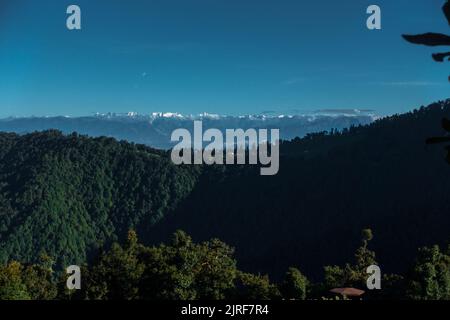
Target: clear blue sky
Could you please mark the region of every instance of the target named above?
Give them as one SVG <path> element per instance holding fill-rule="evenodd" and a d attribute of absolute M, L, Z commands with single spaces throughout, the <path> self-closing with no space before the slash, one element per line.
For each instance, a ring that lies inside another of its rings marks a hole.
<path fill-rule="evenodd" d="M 140 112 L 169 111 L 187 113 L 208 112 L 226 114 L 260 113 L 265 111 L 310 110 L 328 108 L 371 108 L 383 115 L 407 111 L 414 107 L 448 97 L 450 85 L 447 81 L 450 64 L 434 63 L 429 55 L 437 49 L 411 45 L 401 39 L 401 33 L 448 32 L 449 27 L 441 11 L 443 0 L 321 0 L 270 0 L 129 0 L 0 0 L 0 117 L 38 115 L 88 115 L 94 112 Z M 382 7 L 382 31 L 369 31 L 366 27 L 366 9 L 371 3 Z M 66 30 L 66 7 L 71 4 L 80 5 L 82 12 L 82 31 Z"/>

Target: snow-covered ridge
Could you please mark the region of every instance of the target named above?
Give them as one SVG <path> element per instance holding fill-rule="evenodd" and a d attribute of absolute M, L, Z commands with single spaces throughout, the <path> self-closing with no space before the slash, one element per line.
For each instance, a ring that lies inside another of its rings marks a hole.
<path fill-rule="evenodd" d="M 322 117 L 357 117 L 366 116 L 375 120 L 379 118 L 372 110 L 348 109 L 325 109 L 315 111 L 299 113 L 283 114 L 274 113 L 238 115 L 227 115 L 213 114 L 205 112 L 198 114 L 191 114 L 187 115 L 176 112 L 153 112 L 149 114 L 141 114 L 137 112 L 117 113 L 107 112 L 109 113 L 95 113 L 95 117 L 107 119 L 124 119 L 122 118 L 133 119 L 150 120 L 151 122 L 158 119 L 196 120 L 208 119 L 212 120 L 231 119 L 261 120 L 272 119 L 304 119 L 312 121 Z"/>

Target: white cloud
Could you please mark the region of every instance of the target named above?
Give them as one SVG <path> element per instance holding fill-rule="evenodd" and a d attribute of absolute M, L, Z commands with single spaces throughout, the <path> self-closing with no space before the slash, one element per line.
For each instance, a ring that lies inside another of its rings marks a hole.
<path fill-rule="evenodd" d="M 283 85 L 289 86 L 294 85 L 305 81 L 305 79 L 300 77 L 298 77 L 294 78 L 288 79 L 282 82 L 282 86 Z"/>

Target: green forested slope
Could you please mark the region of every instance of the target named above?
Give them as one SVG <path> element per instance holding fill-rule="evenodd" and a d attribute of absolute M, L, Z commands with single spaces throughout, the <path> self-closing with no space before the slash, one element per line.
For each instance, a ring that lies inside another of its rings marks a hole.
<path fill-rule="evenodd" d="M 97 248 L 123 237 L 130 228 L 146 230 L 164 215 L 169 212 L 189 193 L 196 181 L 196 174 L 193 167 L 188 168 L 174 167 L 165 153 L 145 147 L 117 141 L 109 138 L 98 138 L 94 139 L 76 135 L 64 136 L 56 130 L 19 136 L 12 134 L 0 134 L 0 260 L 5 261 L 13 259 L 30 262 L 36 261 L 40 254 L 44 252 L 51 256 L 59 265 L 64 265 L 80 263 Z"/>

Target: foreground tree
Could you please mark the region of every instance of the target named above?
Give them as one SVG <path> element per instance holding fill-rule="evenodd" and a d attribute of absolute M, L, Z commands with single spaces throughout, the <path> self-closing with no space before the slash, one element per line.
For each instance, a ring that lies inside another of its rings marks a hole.
<path fill-rule="evenodd" d="M 367 267 L 371 265 L 377 265 L 375 257 L 375 252 L 369 250 L 368 246 L 369 242 L 373 239 L 373 235 L 371 229 L 364 229 L 362 232 L 362 242 L 360 247 L 356 250 L 353 264 L 347 263 L 344 267 L 334 266 L 326 266 L 324 269 L 325 273 L 324 280 L 324 287 L 329 289 L 339 287 L 365 287 L 367 278 L 368 276 L 366 272 Z"/>
<path fill-rule="evenodd" d="M 110 250 L 106 253 L 101 254 L 96 263 L 90 268 L 84 268 L 83 273 L 83 285 L 85 289 L 82 297 L 86 299 L 97 299 L 106 300 L 115 299 L 130 300 L 139 298 L 139 292 L 138 285 L 144 270 L 144 266 L 138 256 L 143 247 L 138 243 L 136 234 L 133 230 L 128 233 L 127 241 L 124 247 L 117 244 L 113 244 Z"/>
<path fill-rule="evenodd" d="M 305 300 L 307 296 L 308 286 L 309 288 L 309 282 L 307 278 L 296 268 L 290 267 L 286 274 L 284 281 L 281 286 L 281 291 L 284 299 L 293 300 Z"/>
<path fill-rule="evenodd" d="M 414 268 L 413 268 L 408 288 L 408 298 L 416 300 L 450 300 L 450 247 L 446 253 L 442 252 L 438 246 L 433 246 L 429 248 L 426 247 L 419 249 L 419 254 Z"/>
<path fill-rule="evenodd" d="M 31 298 L 28 292 L 25 284 L 22 279 L 22 265 L 18 262 L 13 261 L 6 265 L 0 268 L 0 300 L 30 300 Z"/>
<path fill-rule="evenodd" d="M 41 255 L 41 260 L 39 264 L 28 265 L 24 265 L 18 262 L 13 261 L 3 266 L 0 266 L 0 300 L 51 300 L 56 298 L 57 294 L 57 288 L 53 280 L 53 270 L 51 269 L 52 261 L 47 255 Z"/>
<path fill-rule="evenodd" d="M 142 299 L 166 299 L 175 300 L 198 299 L 223 299 L 228 296 L 234 287 L 234 283 L 237 273 L 236 262 L 233 256 L 234 250 L 222 242 L 216 239 L 198 244 L 193 243 L 191 238 L 185 233 L 177 230 L 169 246 L 163 245 L 158 247 L 148 248 L 143 252 L 142 258 L 146 266 L 142 278 L 141 289 Z"/>
<path fill-rule="evenodd" d="M 236 285 L 235 292 L 232 298 L 244 299 L 253 300 L 274 300 L 281 299 L 281 294 L 277 286 L 271 283 L 268 276 L 255 275 L 247 273 L 240 272 L 236 280 Z"/>
<path fill-rule="evenodd" d="M 114 243 L 109 251 L 102 253 L 97 261 L 89 268 L 84 271 L 84 288 L 80 294 L 76 294 L 76 298 L 87 299 L 142 299 L 165 300 L 224 299 L 233 296 L 238 272 L 233 254 L 234 250 L 222 242 L 216 239 L 198 244 L 193 243 L 192 239 L 185 233 L 181 231 L 177 231 L 168 245 L 162 244 L 156 247 L 146 247 L 138 243 L 136 233 L 132 231 L 128 235 L 128 240 L 124 247 Z"/>

